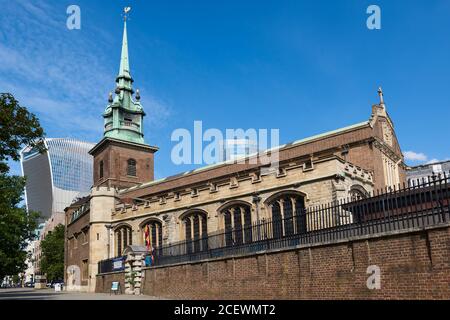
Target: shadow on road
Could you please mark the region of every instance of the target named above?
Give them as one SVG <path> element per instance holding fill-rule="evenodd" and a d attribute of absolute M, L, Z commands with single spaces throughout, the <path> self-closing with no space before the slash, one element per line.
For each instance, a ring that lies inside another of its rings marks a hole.
<path fill-rule="evenodd" d="M 51 299 L 52 297 L 60 295 L 60 293 L 52 292 L 48 290 L 42 289 L 44 290 L 32 289 L 6 289 L 4 290 L 0 290 L 0 300 L 22 299 L 35 300 L 40 300 Z"/>
<path fill-rule="evenodd" d="M 19 288 L 12 288 L 10 289 L 0 289 L 0 300 L 159 300 L 160 298 L 142 295 L 138 296 L 130 295 L 112 295 L 97 293 L 68 292 L 56 292 L 50 289 L 41 289 Z"/>

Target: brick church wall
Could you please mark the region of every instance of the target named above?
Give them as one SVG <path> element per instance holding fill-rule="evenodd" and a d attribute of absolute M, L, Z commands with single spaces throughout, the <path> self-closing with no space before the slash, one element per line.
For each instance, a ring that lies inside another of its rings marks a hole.
<path fill-rule="evenodd" d="M 368 238 L 361 238 L 332 244 L 304 247 L 261 254 L 194 263 L 190 263 L 146 269 L 143 290 L 144 294 L 171 298 L 192 299 L 450 299 L 450 230 L 448 226 L 423 231 L 411 230 L 405 233 L 390 233 Z M 372 265 L 377 265 L 381 271 L 381 289 L 368 289 L 366 283 L 369 276 L 366 269 Z"/>
<path fill-rule="evenodd" d="M 80 271 L 80 286 L 88 286 L 88 279 L 84 278 L 82 274 L 83 270 L 83 265 L 82 260 L 89 260 L 89 232 L 86 231 L 86 237 L 84 237 L 83 232 L 84 229 L 89 228 L 89 212 L 80 217 L 73 223 L 69 224 L 67 220 L 66 225 L 65 258 L 65 263 L 66 269 L 70 266 L 77 266 Z M 66 218 L 69 219 L 75 208 L 72 208 L 67 211 Z M 68 283 L 68 274 L 65 272 L 65 283 Z"/>
<path fill-rule="evenodd" d="M 133 145 L 128 145 L 124 143 L 119 143 L 115 141 L 110 142 L 107 140 L 94 152 L 94 164 L 93 173 L 94 185 L 99 186 L 116 186 L 120 188 L 126 188 L 134 186 L 144 182 L 154 181 L 154 157 L 153 152 L 150 147 L 140 148 Z M 136 176 L 127 176 L 127 161 L 133 158 L 136 162 Z M 103 161 L 103 178 L 100 177 L 100 162 Z"/>
<path fill-rule="evenodd" d="M 112 287 L 112 282 L 116 282 L 118 281 L 122 290 L 122 294 L 124 294 L 125 290 L 125 273 L 123 272 L 113 272 L 111 273 L 107 273 L 99 275 L 96 276 L 96 281 L 95 292 L 98 293 L 110 293 L 111 285 Z"/>

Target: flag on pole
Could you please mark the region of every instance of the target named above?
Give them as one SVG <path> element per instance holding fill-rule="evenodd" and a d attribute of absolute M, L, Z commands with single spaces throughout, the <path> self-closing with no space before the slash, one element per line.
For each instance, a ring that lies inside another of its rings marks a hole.
<path fill-rule="evenodd" d="M 146 225 L 144 231 L 145 240 L 145 244 L 147 248 L 147 251 L 150 251 L 151 242 L 150 237 L 150 230 L 149 225 Z"/>
<path fill-rule="evenodd" d="M 144 232 L 145 244 L 149 253 L 150 254 L 146 256 L 145 260 L 145 264 L 146 266 L 150 266 L 154 265 L 154 249 L 151 242 L 151 237 L 149 225 L 146 225 L 144 229 Z"/>

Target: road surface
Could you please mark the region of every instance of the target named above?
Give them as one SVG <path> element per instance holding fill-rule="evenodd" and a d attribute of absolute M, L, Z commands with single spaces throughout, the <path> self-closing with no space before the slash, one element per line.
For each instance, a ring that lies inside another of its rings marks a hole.
<path fill-rule="evenodd" d="M 10 288 L 8 289 L 0 289 L 0 300 L 159 300 L 161 298 L 143 295 L 138 296 L 132 295 L 126 295 L 124 294 L 120 295 L 97 293 L 68 292 L 64 291 L 60 292 L 55 292 L 54 289 L 45 289 L 23 288 Z"/>

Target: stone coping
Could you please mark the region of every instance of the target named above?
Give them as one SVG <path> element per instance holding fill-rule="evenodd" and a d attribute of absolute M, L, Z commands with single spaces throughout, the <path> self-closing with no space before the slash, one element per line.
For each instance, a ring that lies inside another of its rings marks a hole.
<path fill-rule="evenodd" d="M 125 274 L 125 270 L 121 270 L 123 271 L 116 271 L 103 273 L 99 273 L 95 276 L 97 277 L 98 276 L 102 276 L 114 274 L 118 274 L 123 273 Z"/>

